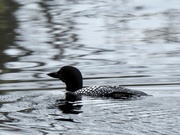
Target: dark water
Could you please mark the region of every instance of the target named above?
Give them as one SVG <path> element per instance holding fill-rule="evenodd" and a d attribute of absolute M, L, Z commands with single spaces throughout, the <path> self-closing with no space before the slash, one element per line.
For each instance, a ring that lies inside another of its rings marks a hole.
<path fill-rule="evenodd" d="M 0 134 L 5 135 L 14 134 L 40 134 L 44 135 L 48 134 L 52 135 L 59 134 L 67 135 L 72 134 L 88 134 L 107 135 L 112 134 L 135 135 L 180 135 L 180 129 L 180 59 L 180 2 L 176 0 L 169 1 L 163 0 L 132 1 L 116 0 L 101 1 L 97 0 L 76 1 L 70 0 L 58 1 L 60 0 L 1 0 L 0 3 L 0 66 Z M 57 80 L 49 78 L 46 73 L 56 70 L 65 65 L 72 65 L 77 67 L 82 71 L 85 86 L 109 84 L 110 85 L 122 85 L 126 87 L 143 91 L 154 96 L 136 100 L 124 101 L 117 100 L 85 97 L 80 101 L 70 104 L 57 105 L 57 100 L 64 99 L 65 90 L 64 89 L 65 85 Z M 71 111 L 63 110 L 64 105 L 69 106 Z"/>

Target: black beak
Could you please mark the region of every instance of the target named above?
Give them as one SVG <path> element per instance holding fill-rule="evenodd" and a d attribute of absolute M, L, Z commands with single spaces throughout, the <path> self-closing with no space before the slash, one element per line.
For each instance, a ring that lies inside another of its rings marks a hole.
<path fill-rule="evenodd" d="M 59 78 L 58 73 L 57 72 L 53 72 L 48 74 L 47 75 L 53 78 Z"/>

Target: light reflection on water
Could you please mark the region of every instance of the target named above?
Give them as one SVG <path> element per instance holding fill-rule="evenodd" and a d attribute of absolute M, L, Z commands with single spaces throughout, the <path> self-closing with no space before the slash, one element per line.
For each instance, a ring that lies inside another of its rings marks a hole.
<path fill-rule="evenodd" d="M 179 1 L 175 0 L 170 2 L 165 0 L 153 1 L 107 1 L 60 1 L 56 0 L 39 2 L 35 0 L 33 1 L 16 0 L 20 7 L 13 14 L 16 18 L 14 23 L 19 25 L 12 28 L 14 35 L 9 44 L 2 40 L 1 53 L 0 86 L 0 126 L 1 134 L 82 134 L 137 134 L 152 135 L 169 134 L 174 135 L 179 134 L 180 117 L 179 112 L 180 83 L 179 56 L 180 58 L 179 19 L 180 14 L 179 7 Z M 139 90 L 144 91 L 154 96 L 133 101 L 124 101 L 100 99 L 84 97 L 83 100 L 72 104 L 73 110 L 67 114 L 62 112 L 62 106 L 57 106 L 56 100 L 64 99 L 64 84 L 56 80 L 50 78 L 45 74 L 51 71 L 57 70 L 64 65 L 73 65 L 79 68 L 82 72 L 85 86 L 109 84 L 116 85 L 122 85 Z"/>

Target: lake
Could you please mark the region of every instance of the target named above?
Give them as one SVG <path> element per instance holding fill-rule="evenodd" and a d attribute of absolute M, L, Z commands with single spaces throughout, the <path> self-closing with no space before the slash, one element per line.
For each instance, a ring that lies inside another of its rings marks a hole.
<path fill-rule="evenodd" d="M 126 135 L 180 135 L 180 42 L 180 1 L 176 0 L 167 1 L 163 0 L 153 1 L 155 0 L 135 0 L 131 1 L 117 0 L 88 0 L 84 1 L 76 0 L 46 0 L 42 1 L 38 0 L 0 0 L 0 32 L 1 36 L 0 41 L 0 132 L 1 135 L 62 135 L 76 134 L 81 135 L 117 135 L 121 134 Z M 59 105 L 59 101 L 63 101 L 65 97 L 65 84 L 58 80 L 50 78 L 47 73 L 55 71 L 66 65 L 76 66 L 82 73 L 84 82 L 84 86 L 101 85 L 121 85 L 133 89 L 145 92 L 152 96 L 131 100 L 126 100 L 110 99 L 90 97 L 83 97 L 82 100 L 70 103 L 64 102 Z"/>

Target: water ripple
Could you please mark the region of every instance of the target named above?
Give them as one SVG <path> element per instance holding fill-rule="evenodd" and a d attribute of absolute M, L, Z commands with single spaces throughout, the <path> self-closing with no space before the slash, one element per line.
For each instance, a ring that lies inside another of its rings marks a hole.
<path fill-rule="evenodd" d="M 1 134 L 68 134 L 87 134 L 107 135 L 111 134 L 138 135 L 176 135 L 180 133 L 180 114 L 180 98 L 179 85 L 180 80 L 179 63 L 180 52 L 179 23 L 180 14 L 179 7 L 179 0 L 167 1 L 163 0 L 157 1 L 133 1 L 113 0 L 105 1 L 101 0 L 71 1 L 47 0 L 43 1 L 33 0 L 34 1 L 14 0 L 19 4 L 16 5 L 10 1 L 0 2 L 1 7 L 7 7 L 1 9 L 2 19 L 1 37 L 0 82 L 0 126 Z M 154 96 L 135 100 L 122 101 L 109 99 L 85 97 L 80 101 L 71 103 L 64 101 L 65 95 L 65 86 L 62 82 L 48 78 L 47 73 L 58 69 L 65 65 L 73 65 L 79 68 L 82 72 L 84 79 L 84 86 L 99 85 L 109 84 L 110 85 L 122 85 L 134 89 L 141 90 Z M 62 111 L 63 105 L 67 105 L 71 110 Z M 63 101 L 61 107 L 56 101 Z"/>

